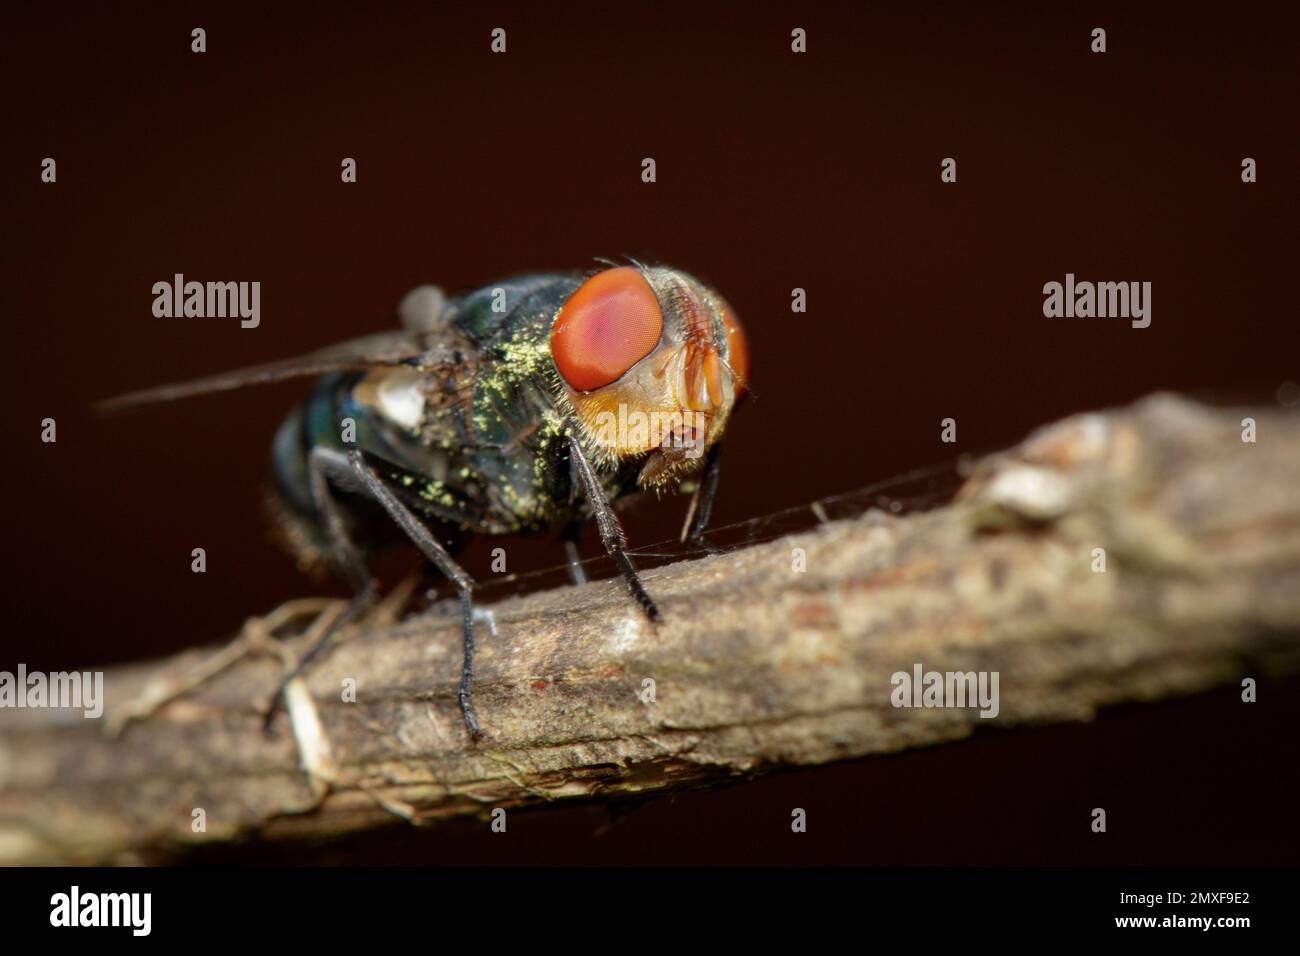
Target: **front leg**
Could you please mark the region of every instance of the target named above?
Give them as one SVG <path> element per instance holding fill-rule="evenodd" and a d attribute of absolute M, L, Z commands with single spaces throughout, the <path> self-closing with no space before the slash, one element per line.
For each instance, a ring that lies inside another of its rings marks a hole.
<path fill-rule="evenodd" d="M 702 542 L 702 537 L 709 523 L 720 480 L 720 461 L 722 445 L 720 440 L 714 443 L 707 452 L 701 477 L 692 496 L 680 538 L 681 542 L 696 545 L 712 552 L 718 550 Z"/>
<path fill-rule="evenodd" d="M 631 593 L 651 621 L 657 621 L 660 615 L 656 605 L 643 586 L 635 568 L 625 553 L 626 538 L 615 513 L 597 479 L 595 472 L 576 438 L 571 434 L 569 438 L 571 456 L 597 524 L 601 539 L 606 551 L 615 562 L 624 578 Z"/>

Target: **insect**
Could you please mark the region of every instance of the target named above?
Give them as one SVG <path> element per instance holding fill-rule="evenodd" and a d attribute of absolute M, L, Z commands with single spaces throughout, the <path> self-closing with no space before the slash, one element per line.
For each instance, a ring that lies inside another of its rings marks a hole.
<path fill-rule="evenodd" d="M 483 733 L 472 702 L 474 639 L 473 581 L 453 557 L 467 535 L 558 532 L 568 550 L 571 575 L 581 583 L 576 546 L 583 523 L 594 518 L 602 542 L 642 611 L 653 622 L 660 615 L 629 557 L 613 503 L 638 491 L 669 491 L 699 473 L 681 538 L 697 542 L 707 525 L 718 486 L 722 435 L 749 378 L 746 339 L 734 312 L 720 295 L 684 271 L 632 262 L 586 273 L 522 275 L 452 299 L 428 285 L 407 294 L 398 310 L 402 328 L 319 350 L 295 359 L 125 395 L 102 406 L 116 409 L 298 377 L 318 376 L 307 398 L 290 413 L 273 438 L 271 508 L 282 537 L 303 564 L 323 566 L 348 580 L 355 595 L 330 627 L 308 648 L 273 696 L 267 725 L 284 688 L 329 646 L 336 630 L 360 616 L 378 597 L 363 546 L 395 525 L 457 589 L 463 625 L 463 660 L 458 697 L 465 724 L 476 741 Z"/>

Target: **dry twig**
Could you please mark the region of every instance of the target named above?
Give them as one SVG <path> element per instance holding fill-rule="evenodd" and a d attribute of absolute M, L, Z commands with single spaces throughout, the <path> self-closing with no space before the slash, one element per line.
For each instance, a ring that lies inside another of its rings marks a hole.
<path fill-rule="evenodd" d="M 499 806 L 686 787 L 784 765 L 812 764 L 959 739 L 979 726 L 1089 719 L 1101 705 L 1182 694 L 1300 665 L 1300 417 L 1278 411 L 1212 410 L 1169 396 L 1156 396 L 1127 409 L 1076 417 L 1039 432 L 1015 450 L 980 461 L 953 504 L 900 518 L 875 512 L 746 549 L 651 570 L 644 576 L 665 614 L 661 625 L 648 624 L 616 580 L 506 600 L 494 607 L 500 637 L 481 640 L 474 697 L 488 737 L 480 747 L 470 743 L 455 702 L 460 633 L 454 618 L 425 617 L 361 629 L 293 691 L 276 740 L 259 733 L 259 710 L 284 666 L 272 656 L 245 656 L 114 739 L 96 722 L 60 711 L 0 710 L 0 863 L 87 862 L 153 858 L 189 844 L 243 837 L 328 836 L 390 822 L 394 813 L 425 823 Z M 1000 714 L 990 722 L 971 709 L 900 709 L 890 705 L 891 675 L 920 663 L 927 670 L 1000 672 Z M 106 676 L 109 722 L 160 679 L 173 681 L 209 653 L 191 652 L 171 660 L 114 670 Z M 1241 419 L 1257 419 L 1258 442 L 1241 441 Z M 193 809 L 205 810 L 206 832 L 192 832 Z M 357 702 L 342 701 L 341 686 L 355 679 Z M 806 554 L 806 572 L 792 571 L 794 548 Z M 1094 571 L 1097 548 L 1105 551 L 1105 574 Z"/>

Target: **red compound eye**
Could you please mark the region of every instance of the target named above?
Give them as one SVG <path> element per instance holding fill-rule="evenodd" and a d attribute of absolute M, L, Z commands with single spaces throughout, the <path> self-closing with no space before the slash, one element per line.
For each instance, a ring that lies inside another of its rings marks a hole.
<path fill-rule="evenodd" d="M 573 389 L 585 392 L 607 385 L 619 378 L 655 348 L 662 336 L 664 321 L 657 298 L 640 271 L 632 267 L 618 267 L 601 272 L 584 282 L 561 308 L 553 326 L 551 341 L 552 356 L 561 375 Z"/>
<path fill-rule="evenodd" d="M 746 389 L 749 375 L 749 360 L 747 342 L 742 328 L 734 312 L 728 304 L 723 301 L 723 319 L 727 334 L 729 357 L 728 362 L 733 373 L 736 400 L 740 399 Z"/>

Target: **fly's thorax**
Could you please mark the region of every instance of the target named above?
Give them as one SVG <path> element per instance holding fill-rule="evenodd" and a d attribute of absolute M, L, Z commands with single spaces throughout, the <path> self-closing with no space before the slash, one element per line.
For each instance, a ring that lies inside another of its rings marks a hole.
<path fill-rule="evenodd" d="M 591 277 L 557 311 L 550 335 L 558 402 L 578 422 L 584 447 L 606 469 L 634 460 L 643 460 L 638 483 L 646 489 L 663 489 L 699 467 L 708 448 L 719 440 L 743 388 L 746 374 L 743 335 L 729 307 L 715 292 L 685 272 L 668 268 L 639 266 L 610 269 Z"/>
<path fill-rule="evenodd" d="M 349 385 L 346 403 L 358 420 L 358 441 L 366 450 L 405 469 L 388 477 L 411 505 L 470 531 L 498 534 L 546 527 L 571 502 L 555 500 L 542 480 L 537 462 L 554 436 L 554 403 L 545 378 L 551 367 L 548 339 L 550 315 L 576 283 L 572 278 L 531 276 L 493 287 L 502 293 L 503 313 L 493 311 L 494 295 L 476 293 L 451 305 L 455 320 L 446 325 L 422 361 L 411 366 L 372 369 Z"/>

